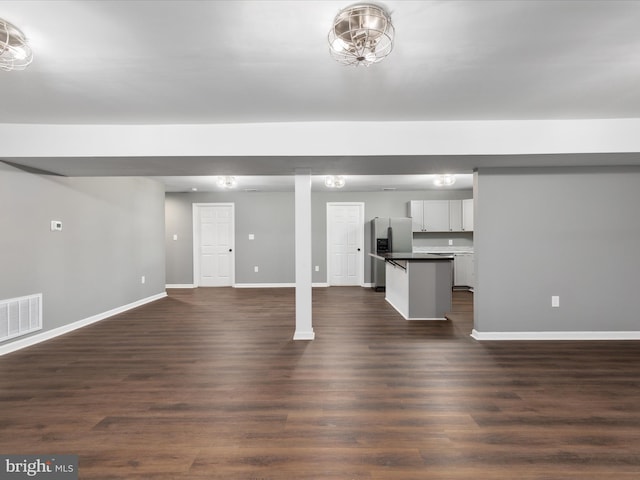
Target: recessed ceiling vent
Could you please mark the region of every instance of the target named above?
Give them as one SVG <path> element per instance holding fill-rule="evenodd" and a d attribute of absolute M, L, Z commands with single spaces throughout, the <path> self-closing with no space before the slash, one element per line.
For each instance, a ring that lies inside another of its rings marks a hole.
<path fill-rule="evenodd" d="M 0 342 L 27 334 L 42 329 L 42 294 L 31 295 L 0 301 Z"/>

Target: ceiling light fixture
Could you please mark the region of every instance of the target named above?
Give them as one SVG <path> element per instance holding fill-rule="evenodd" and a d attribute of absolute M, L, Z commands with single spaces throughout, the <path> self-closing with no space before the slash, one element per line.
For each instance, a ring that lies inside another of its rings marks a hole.
<path fill-rule="evenodd" d="M 217 180 L 217 184 L 219 187 L 226 188 L 233 188 L 237 186 L 237 181 L 235 177 L 231 176 L 218 176 Z"/>
<path fill-rule="evenodd" d="M 32 61 L 33 57 L 31 49 L 26 42 L 26 39 L 22 31 L 9 22 L 0 18 L 0 70 L 10 71 L 13 70 L 24 70 Z"/>
<path fill-rule="evenodd" d="M 339 175 L 337 176 L 329 175 L 325 177 L 325 186 L 329 188 L 341 188 L 345 186 L 345 180 L 344 176 Z"/>
<path fill-rule="evenodd" d="M 341 64 L 355 66 L 363 65 L 367 66 L 379 62 L 391 53 L 393 47 L 394 29 L 389 14 L 379 6 L 371 4 L 357 4 L 341 10 L 335 18 L 331 29 L 328 35 L 331 56 Z"/>
<path fill-rule="evenodd" d="M 434 185 L 439 186 L 450 186 L 454 184 L 456 180 L 455 176 L 450 174 L 446 174 L 442 175 L 438 175 L 434 180 Z"/>

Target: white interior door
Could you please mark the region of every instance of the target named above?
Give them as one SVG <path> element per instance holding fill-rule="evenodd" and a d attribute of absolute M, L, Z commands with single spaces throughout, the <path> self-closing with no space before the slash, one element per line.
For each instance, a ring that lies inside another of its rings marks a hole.
<path fill-rule="evenodd" d="M 327 256 L 328 280 L 329 285 L 358 286 L 363 284 L 363 259 L 364 203 L 327 203 L 327 240 L 328 252 Z"/>
<path fill-rule="evenodd" d="M 203 287 L 224 286 L 233 286 L 234 278 L 234 204 L 194 204 L 194 285 Z"/>

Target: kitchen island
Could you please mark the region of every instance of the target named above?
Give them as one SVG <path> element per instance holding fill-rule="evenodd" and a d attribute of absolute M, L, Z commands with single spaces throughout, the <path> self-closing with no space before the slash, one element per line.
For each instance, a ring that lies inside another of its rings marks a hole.
<path fill-rule="evenodd" d="M 385 261 L 386 277 L 386 294 L 385 298 L 406 320 L 446 320 L 445 314 L 451 310 L 452 286 L 452 262 L 454 258 L 452 255 L 441 255 L 421 253 L 370 253 L 372 257 Z"/>

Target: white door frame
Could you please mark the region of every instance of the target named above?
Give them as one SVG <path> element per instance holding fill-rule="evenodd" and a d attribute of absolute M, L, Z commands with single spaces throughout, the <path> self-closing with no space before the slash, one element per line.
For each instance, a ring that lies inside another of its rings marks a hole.
<path fill-rule="evenodd" d="M 326 247 L 326 256 L 327 284 L 330 285 L 331 273 L 331 250 L 331 241 L 332 227 L 331 222 L 330 207 L 337 206 L 358 206 L 360 209 L 361 226 L 360 247 L 359 245 L 360 251 L 358 252 L 360 267 L 358 274 L 358 282 L 360 286 L 364 287 L 364 226 L 365 202 L 327 202 L 326 207 L 326 222 L 327 226 Z"/>
<path fill-rule="evenodd" d="M 232 286 L 235 286 L 235 203 L 220 203 L 192 203 L 192 218 L 193 240 L 192 252 L 193 264 L 193 283 L 194 287 L 199 287 L 200 271 L 200 261 L 198 253 L 200 246 L 200 233 L 199 208 L 206 206 L 231 206 L 231 216 L 233 236 L 233 244 L 232 246 L 234 255 L 232 256 L 231 281 Z"/>

